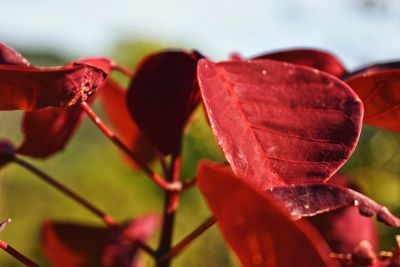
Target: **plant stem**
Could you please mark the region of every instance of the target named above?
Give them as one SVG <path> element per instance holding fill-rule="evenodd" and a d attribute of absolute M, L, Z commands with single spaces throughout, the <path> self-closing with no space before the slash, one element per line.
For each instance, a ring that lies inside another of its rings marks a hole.
<path fill-rule="evenodd" d="M 163 256 L 163 259 L 166 260 L 171 259 L 176 256 L 180 254 L 187 246 L 199 236 L 216 223 L 216 219 L 213 217 L 211 217 L 208 219 L 202 224 L 184 238 L 177 244 L 173 247 L 172 247 L 168 253 Z"/>
<path fill-rule="evenodd" d="M 121 73 L 130 78 L 131 77 L 133 76 L 133 72 L 129 69 L 122 65 L 114 63 L 112 66 L 112 69 Z"/>
<path fill-rule="evenodd" d="M 64 185 L 31 164 L 17 157 L 15 157 L 13 161 L 31 172 L 44 181 L 71 198 L 77 202 L 90 211 L 102 220 L 110 227 L 116 227 L 117 225 L 116 221 L 112 217 L 95 206 L 81 196 L 71 190 Z"/>
<path fill-rule="evenodd" d="M 172 244 L 173 231 L 175 218 L 175 213 L 177 209 L 179 201 L 179 191 L 167 191 L 166 194 L 164 207 L 163 218 L 163 222 L 161 235 L 159 247 L 157 252 L 159 256 L 168 253 L 171 248 Z M 172 155 L 171 165 L 169 170 L 169 174 L 166 178 L 171 182 L 180 182 L 180 177 L 181 161 L 180 148 L 178 151 Z M 170 259 L 165 259 L 161 256 L 161 257 L 157 259 L 156 267 L 169 267 L 171 262 Z"/>
<path fill-rule="evenodd" d="M 2 240 L 0 240 L 0 248 L 2 249 L 18 261 L 26 266 L 31 267 L 40 267 L 40 265 L 36 263 L 18 251 L 8 244 Z"/>
<path fill-rule="evenodd" d="M 189 179 L 182 183 L 182 190 L 184 190 L 191 187 L 195 185 L 197 181 L 196 178 L 197 177 L 193 177 Z"/>
<path fill-rule="evenodd" d="M 105 136 L 121 150 L 125 153 L 145 172 L 150 178 L 153 181 L 160 187 L 164 190 L 169 191 L 181 191 L 181 185 L 179 181 L 175 183 L 169 183 L 152 170 L 144 161 L 124 144 L 101 120 L 86 102 L 80 103 L 81 108 L 85 111 L 90 118 L 103 133 Z"/>
<path fill-rule="evenodd" d="M 156 152 L 158 160 L 159 160 L 163 173 L 165 177 L 168 176 L 168 167 L 166 161 L 164 157 L 160 152 Z"/>
<path fill-rule="evenodd" d="M 74 192 L 70 189 L 47 174 L 37 168 L 31 164 L 15 156 L 14 162 L 28 170 L 44 181 L 58 190 L 62 192 L 80 204 L 102 220 L 105 224 L 111 228 L 121 227 L 116 221 L 116 220 L 106 213 L 102 211 L 81 196 Z M 146 244 L 141 241 L 136 240 L 132 240 L 132 238 L 127 235 L 123 235 L 126 239 L 135 244 L 141 249 L 150 255 L 155 257 L 155 251 L 150 247 Z"/>

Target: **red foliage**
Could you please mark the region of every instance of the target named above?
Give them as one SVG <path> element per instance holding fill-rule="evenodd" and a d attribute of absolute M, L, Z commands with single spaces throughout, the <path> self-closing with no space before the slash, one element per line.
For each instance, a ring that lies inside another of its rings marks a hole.
<path fill-rule="evenodd" d="M 137 267 L 141 266 L 137 258 L 138 248 L 132 242 L 136 240 L 141 241 L 146 241 L 154 232 L 158 226 L 158 216 L 150 215 L 135 220 L 129 223 L 121 229 L 112 229 L 87 226 L 78 224 L 68 223 L 46 222 L 43 228 L 43 248 L 46 256 L 52 267 L 92 267 L 96 266 L 101 267 Z"/>
<path fill-rule="evenodd" d="M 364 119 L 365 123 L 384 128 L 394 131 L 399 132 L 400 128 L 400 69 L 395 70 L 379 71 L 372 71 L 362 75 L 357 75 L 347 80 L 346 81 L 360 97 L 363 102 L 365 110 L 365 115 Z"/>
<path fill-rule="evenodd" d="M 235 173 L 253 180 L 265 189 L 286 184 L 299 184 L 326 181 L 346 162 L 354 149 L 360 135 L 363 110 L 361 101 L 346 84 L 331 76 L 319 71 L 286 63 L 269 60 L 237 61 L 222 62 L 216 64 L 206 60 L 200 60 L 198 75 L 201 92 L 214 133 L 227 159 Z"/>
<path fill-rule="evenodd" d="M 156 152 L 154 147 L 142 133 L 131 117 L 127 107 L 126 98 L 126 90 L 125 90 L 115 82 L 110 79 L 108 79 L 102 88 L 99 95 L 105 113 L 116 133 L 128 147 L 138 155 L 139 155 L 144 162 L 149 162 L 153 160 Z M 138 166 L 129 158 L 123 155 L 126 160 L 135 168 Z"/>
<path fill-rule="evenodd" d="M 303 221 L 292 221 L 287 213 L 276 203 L 272 197 L 256 189 L 244 179 L 238 178 L 224 166 L 207 163 L 202 163 L 199 167 L 197 174 L 199 187 L 206 199 L 209 206 L 216 218 L 225 239 L 235 252 L 244 267 L 257 266 L 301 267 L 320 266 L 338 266 L 335 261 L 329 258 L 329 249 L 322 239 L 310 225 Z"/>
<path fill-rule="evenodd" d="M 131 81 L 127 95 L 127 101 L 129 110 L 132 116 L 142 131 L 164 155 L 175 152 L 180 146 L 184 126 L 192 112 L 199 102 L 200 98 L 196 77 L 196 71 L 197 61 L 201 56 L 195 52 L 190 53 L 182 51 L 166 51 L 147 56 L 140 64 L 136 73 Z"/>
<path fill-rule="evenodd" d="M 314 49 L 292 49 L 290 50 L 284 50 L 271 53 L 268 53 L 254 57 L 254 59 L 270 59 L 288 62 L 291 63 L 311 67 L 320 70 L 338 77 L 345 75 L 347 73 L 346 69 L 339 59 L 330 53 L 325 51 Z"/>

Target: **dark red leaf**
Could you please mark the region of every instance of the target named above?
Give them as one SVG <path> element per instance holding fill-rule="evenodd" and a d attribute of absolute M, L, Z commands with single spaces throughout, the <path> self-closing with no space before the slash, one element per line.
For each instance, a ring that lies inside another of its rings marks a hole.
<path fill-rule="evenodd" d="M 360 135 L 363 110 L 361 101 L 355 93 L 344 83 L 332 76 L 306 67 L 270 60 L 236 61 L 213 63 L 204 59 L 199 62 L 198 77 L 201 91 L 211 125 L 218 142 L 233 170 L 239 176 L 246 177 L 265 189 L 290 184 L 300 184 L 326 181 L 330 177 L 347 161 L 354 149 Z"/>
<path fill-rule="evenodd" d="M 128 110 L 126 102 L 126 90 L 125 90 L 115 82 L 108 78 L 105 85 L 101 89 L 99 96 L 107 118 L 110 122 L 117 134 L 128 147 L 138 155 L 139 155 L 144 162 L 149 162 L 153 160 L 156 152 L 153 146 L 141 132 L 131 117 Z M 137 166 L 131 159 L 125 156 L 125 154 L 121 154 L 135 169 Z"/>
<path fill-rule="evenodd" d="M 358 246 L 361 241 L 366 240 L 375 250 L 378 249 L 378 234 L 376 230 L 375 224 L 372 218 L 368 218 L 360 214 L 357 207 L 345 207 L 347 208 L 342 208 L 329 212 L 321 214 L 308 218 L 309 221 L 316 227 L 330 247 L 335 253 L 349 253 L 353 252 L 354 248 Z M 354 189 L 358 191 L 356 185 L 344 176 L 336 175 L 329 180 L 329 183 Z"/>
<path fill-rule="evenodd" d="M 373 251 L 379 248 L 378 243 L 378 234 L 373 219 L 362 216 L 359 212 L 357 207 L 345 207 L 347 208 L 342 208 L 329 212 L 321 214 L 308 218 L 309 221 L 316 227 L 327 242 L 334 253 L 352 253 L 354 249 L 359 245 L 361 241 L 367 241 L 373 247 Z M 329 183 L 348 187 L 357 190 L 355 185 L 348 179 L 343 176 L 336 175 L 329 180 Z M 315 201 L 318 202 L 319 198 Z"/>
<path fill-rule="evenodd" d="M 46 158 L 63 149 L 75 132 L 84 116 L 84 112 L 78 104 L 67 108 L 60 108 L 50 107 L 39 109 L 24 113 L 22 125 L 24 136 L 24 141 L 17 150 L 17 153 L 38 158 Z"/>
<path fill-rule="evenodd" d="M 62 108 L 50 107 L 39 109 L 24 113 L 23 123 L 23 127 L 25 138 L 22 144 L 17 151 L 18 153 L 29 156 L 42 158 L 47 157 L 64 148 L 64 147 L 78 126 L 83 116 L 82 110 L 77 105 L 69 108 Z M 62 78 L 75 87 L 76 80 L 67 81 L 77 75 L 73 73 L 70 75 L 65 75 L 65 77 L 60 76 L 56 82 L 55 80 L 53 88 L 47 88 L 38 86 L 47 82 L 38 80 L 38 84 L 28 84 L 24 87 L 32 86 L 32 90 L 21 88 L 17 88 L 21 93 L 16 95 L 12 92 L 3 92 L 11 98 L 7 101 L 21 101 L 18 97 L 22 96 L 27 98 L 21 103 L 27 110 L 42 106 L 36 102 L 41 98 L 47 101 L 55 95 L 51 91 L 56 89 L 54 86 L 62 85 Z M 36 69 L 30 66 L 30 63 L 18 53 L 5 45 L 0 43 L 0 63 L 8 65 L 21 65 L 29 67 L 27 70 L 36 70 L 41 72 L 41 79 L 47 79 L 46 70 L 50 72 L 57 69 Z M 94 59 L 87 59 L 75 62 L 75 65 L 86 68 L 83 64 L 91 65 L 91 66 L 103 68 L 107 67 L 110 61 L 106 59 L 98 58 Z M 95 69 L 91 70 L 86 73 L 84 73 L 82 79 L 90 79 L 90 76 L 95 79 L 93 89 L 99 85 L 104 77 L 97 77 L 90 73 Z M 77 66 L 73 67 L 74 64 L 70 64 L 63 69 L 76 69 Z M 25 106 L 28 102 L 33 102 L 30 107 Z M 0 81 L 0 87 L 3 87 L 3 81 Z M 59 73 L 62 68 L 57 68 Z M 100 73 L 103 73 L 96 69 L 96 71 Z M 75 77 L 78 82 L 79 77 Z M 82 86 L 87 86 L 91 84 L 86 84 Z M 28 93 L 25 97 L 23 93 Z M 0 102 L 0 106 L 5 103 Z"/>
<path fill-rule="evenodd" d="M 0 64 L 14 65 L 27 66 L 31 66 L 31 64 L 20 54 L 5 44 L 1 42 L 0 43 Z"/>
<path fill-rule="evenodd" d="M 391 214 L 387 208 L 376 203 L 376 202 L 362 194 L 348 188 L 330 184 L 309 184 L 305 185 L 299 185 L 287 187 L 276 187 L 269 190 L 283 205 L 290 213 L 292 217 L 296 219 L 307 216 L 312 216 L 320 213 L 329 211 L 344 207 L 353 206 L 357 206 L 361 214 L 365 216 L 371 216 L 376 215 L 378 220 L 385 223 L 390 226 L 400 227 L 400 219 Z"/>
<path fill-rule="evenodd" d="M 346 81 L 360 97 L 363 102 L 365 110 L 364 122 L 376 126 L 399 132 L 400 128 L 400 69 L 395 70 L 381 71 L 363 75 L 358 75 L 347 80 Z"/>
<path fill-rule="evenodd" d="M 87 58 L 78 60 L 72 62 L 71 65 L 77 65 L 82 64 L 87 65 L 100 69 L 105 73 L 108 74 L 111 72 L 114 65 L 113 61 L 107 58 Z"/>
<path fill-rule="evenodd" d="M 262 192 L 257 190 L 243 179 L 238 178 L 226 168 L 211 163 L 201 163 L 197 174 L 199 186 L 205 197 L 216 219 L 224 237 L 239 258 L 244 267 L 257 266 L 301 267 L 320 266 L 337 266 L 336 262 L 329 258 L 329 249 L 315 229 L 304 221 L 292 221 L 280 206 L 276 204 L 273 198 Z"/>
<path fill-rule="evenodd" d="M 5 140 L 0 140 L 0 168 L 13 160 L 15 155 L 15 149 L 14 147 L 9 141 Z"/>
<path fill-rule="evenodd" d="M 366 66 L 346 74 L 341 77 L 342 80 L 347 80 L 349 79 L 360 75 L 369 74 L 380 72 L 385 70 L 389 70 L 400 69 L 400 61 L 392 61 L 394 62 L 389 62 L 374 64 Z"/>
<path fill-rule="evenodd" d="M 373 219 L 360 215 L 356 207 L 349 207 L 336 210 L 309 218 L 309 219 L 319 231 L 334 252 L 339 253 L 351 253 L 356 246 L 361 241 L 366 240 L 371 243 L 374 249 L 378 249 L 378 244 L 376 228 Z"/>
<path fill-rule="evenodd" d="M 128 109 L 142 131 L 162 153 L 166 155 L 176 151 L 180 146 L 183 129 L 186 122 L 194 109 L 197 105 L 200 99 L 196 77 L 196 71 L 197 61 L 200 56 L 197 52 L 190 53 L 179 51 L 167 51 L 150 55 L 142 61 L 130 84 L 127 96 Z"/>
<path fill-rule="evenodd" d="M 43 229 L 42 245 L 47 259 L 52 267 L 92 267 L 96 266 L 101 267 L 139 267 L 136 255 L 139 249 L 131 244 L 133 243 L 127 240 L 124 235 L 128 236 L 133 240 L 146 241 L 154 232 L 158 226 L 158 216 L 150 215 L 134 220 L 122 229 L 112 229 L 88 226 L 70 223 L 65 223 L 45 222 Z"/>
<path fill-rule="evenodd" d="M 335 76 L 339 77 L 343 75 L 347 72 L 344 66 L 337 57 L 328 52 L 320 50 L 312 49 L 293 49 L 291 50 L 285 50 L 272 53 L 263 54 L 256 57 L 253 59 L 270 59 L 277 60 L 310 67 L 326 72 Z"/>
<path fill-rule="evenodd" d="M 86 100 L 102 83 L 106 76 L 104 72 L 99 69 L 87 65 L 79 64 L 81 65 L 52 68 L 30 68 L 23 66 L 0 65 L 0 110 L 11 110 L 15 109 L 30 110 L 49 106 L 64 107 L 72 105 L 78 102 Z"/>

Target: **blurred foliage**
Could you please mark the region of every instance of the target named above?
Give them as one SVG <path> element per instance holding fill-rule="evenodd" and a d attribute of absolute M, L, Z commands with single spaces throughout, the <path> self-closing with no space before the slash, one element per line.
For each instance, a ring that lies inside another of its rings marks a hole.
<path fill-rule="evenodd" d="M 86 119 L 64 152 L 44 161 L 28 160 L 75 190 L 122 222 L 150 212 L 161 213 L 164 197 L 162 192 L 146 177 L 141 172 L 130 169 L 121 158 L 115 147 L 104 137 L 90 121 Z M 11 164 L 0 171 L 0 219 L 9 217 L 14 220 L 1 235 L 3 239 L 31 257 L 46 266 L 40 247 L 40 226 L 44 220 L 72 221 L 97 225 L 102 224 L 98 219 L 74 202 L 17 166 Z M 341 170 L 356 181 L 367 195 L 386 205 L 396 213 L 400 215 L 400 134 L 394 133 L 371 127 L 365 126 L 358 146 L 350 161 Z M 224 160 L 204 116 L 204 112 L 200 106 L 193 116 L 184 141 L 184 154 L 182 174 L 185 179 L 194 176 L 198 160 L 209 159 L 222 162 Z M 217 229 L 213 227 L 192 244 L 183 254 L 176 259 L 174 266 L 208 267 L 217 266 L 236 266 L 235 260 L 223 241 Z M 199 225 L 209 216 L 209 212 L 197 188 L 192 188 L 182 193 L 178 212 L 174 239 L 175 243 Z M 112 57 L 115 61 L 132 69 L 146 54 L 162 49 L 172 47 L 167 44 L 149 40 L 126 40 L 118 44 Z M 21 112 L 0 112 L 0 139 L 7 138 L 18 144 L 21 140 L 20 125 Z M 33 51 L 23 51 L 24 55 L 34 64 L 42 66 L 61 65 L 68 61 L 67 57 L 49 53 L 37 53 Z M 382 249 L 389 249 L 394 246 L 394 234 L 399 234 L 398 230 L 378 224 L 381 237 Z M 21 266 L 15 260 L 0 251 L 0 266 Z M 113 77 L 126 86 L 129 79 L 115 73 Z M 158 232 L 150 244 L 155 247 L 158 242 Z M 100 108 L 96 102 L 94 109 L 104 118 Z M 154 164 L 155 169 L 159 170 L 159 166 Z"/>
<path fill-rule="evenodd" d="M 161 213 L 164 199 L 163 193 L 145 176 L 141 172 L 130 169 L 121 158 L 117 150 L 98 130 L 89 119 L 85 119 L 82 125 L 63 153 L 58 154 L 45 161 L 28 160 L 82 195 L 121 221 L 127 220 L 150 212 Z M 46 266 L 40 247 L 40 226 L 44 220 L 71 221 L 99 225 L 103 223 L 77 204 L 18 166 L 11 164 L 0 170 L 0 219 L 9 217 L 14 220 L 1 235 L 3 239 L 29 256 Z M 198 160 L 206 158 L 218 161 L 224 160 L 205 119 L 203 111 L 200 107 L 193 116 L 184 141 L 184 154 L 182 174 L 185 178 L 193 176 Z M 214 226 L 210 231 L 203 235 L 190 246 L 184 254 L 176 259 L 174 266 L 234 266 L 233 259 L 217 230 Z M 209 212 L 197 188 L 193 188 L 182 193 L 175 231 L 174 242 L 178 241 L 208 218 Z M 146 54 L 167 47 L 164 43 L 145 41 L 123 41 L 115 48 L 115 61 L 131 68 Z M 10 139 L 17 145 L 21 142 L 20 121 L 22 113 L 18 111 L 0 112 L 0 139 Z M 66 63 L 69 59 L 48 53 L 39 55 L 34 52 L 23 52 L 32 63 L 41 66 L 60 65 Z M 0 266 L 20 266 L 20 264 L 7 255 L 0 252 Z M 93 108 L 105 119 L 97 102 Z M 158 242 L 158 232 L 154 237 L 151 244 L 155 247 Z M 154 164 L 155 169 L 159 169 L 158 165 Z M 121 81 L 121 76 L 115 77 Z"/>

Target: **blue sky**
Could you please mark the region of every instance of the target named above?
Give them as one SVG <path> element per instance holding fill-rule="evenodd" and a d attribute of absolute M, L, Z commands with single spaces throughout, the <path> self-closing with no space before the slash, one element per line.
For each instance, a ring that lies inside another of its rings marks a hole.
<path fill-rule="evenodd" d="M 225 0 L 167 0 L 161 1 L 147 0 L 143 1 L 129 0 L 112 1 L 108 0 L 85 1 L 85 0 L 52 1 L 48 0 L 16 0 L 10 1 L 0 0 L 1 7 L 0 26 L 0 40 L 16 47 L 34 47 L 66 52 L 73 56 L 90 56 L 107 54 L 118 39 L 125 37 L 146 36 L 152 38 L 159 38 L 171 42 L 183 42 L 191 45 L 206 54 L 218 59 L 226 58 L 231 52 L 236 51 L 247 56 L 270 50 L 293 47 L 321 47 L 335 52 L 348 66 L 353 67 L 358 64 L 373 61 L 400 58 L 400 0 L 332 0 L 328 1 L 314 0 L 249 0 L 245 1 Z"/>

